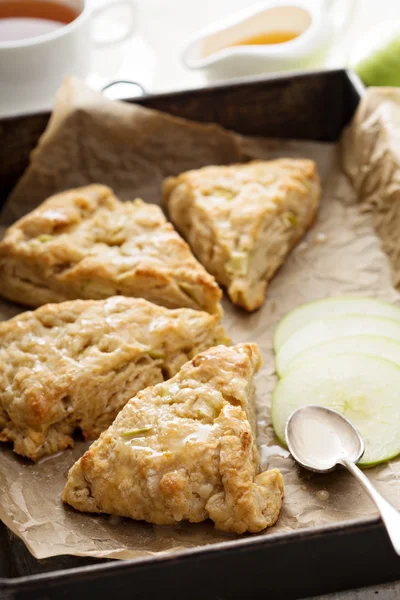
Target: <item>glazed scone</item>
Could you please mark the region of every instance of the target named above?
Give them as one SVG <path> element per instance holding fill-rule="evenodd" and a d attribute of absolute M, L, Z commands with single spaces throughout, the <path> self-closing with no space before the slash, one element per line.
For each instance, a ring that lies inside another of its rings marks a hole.
<path fill-rule="evenodd" d="M 214 313 L 218 311 L 221 292 L 213 277 L 195 259 L 186 243 L 166 220 L 159 207 L 139 200 L 132 202 L 121 202 L 113 194 L 111 189 L 102 185 L 92 185 L 57 194 L 47 200 L 8 229 L 0 246 L 0 292 L 5 298 L 29 306 L 36 307 L 49 302 L 59 302 L 71 299 L 100 299 L 116 295 L 140 297 L 169 308 L 189 307 Z"/>
<path fill-rule="evenodd" d="M 257 309 L 263 304 L 267 285 L 292 248 L 312 224 L 318 207 L 320 195 L 320 185 L 315 163 L 310 160 L 280 159 L 271 161 L 256 161 L 228 166 L 212 166 L 190 171 L 165 180 L 163 188 L 163 200 L 172 222 L 188 241 L 197 257 L 218 282 L 226 288 L 232 302 L 250 311 Z"/>
<path fill-rule="evenodd" d="M 219 315 L 188 309 L 166 309 L 142 299 L 114 297 L 104 300 L 78 300 L 43 306 L 32 312 L 26 312 L 0 324 L 0 441 L 13 441 L 15 452 L 35 460 L 73 445 L 74 429 L 80 429 L 86 439 L 94 439 L 111 424 L 116 415 L 129 399 L 141 389 L 169 378 L 191 357 L 212 345 L 229 342 L 219 321 Z"/>
<path fill-rule="evenodd" d="M 175 377 L 166 382 L 144 390 L 129 401 L 108 430 L 102 434 L 70 471 L 63 499 L 79 511 L 112 514 L 163 525 L 182 521 L 201 522 L 210 517 L 218 529 L 233 533 L 257 532 L 275 523 L 279 515 L 283 492 L 282 474 L 277 469 L 259 473 L 259 460 L 256 442 L 253 375 L 261 366 L 261 357 L 257 344 L 241 344 L 233 347 L 216 346 L 198 355 L 182 367 Z"/>

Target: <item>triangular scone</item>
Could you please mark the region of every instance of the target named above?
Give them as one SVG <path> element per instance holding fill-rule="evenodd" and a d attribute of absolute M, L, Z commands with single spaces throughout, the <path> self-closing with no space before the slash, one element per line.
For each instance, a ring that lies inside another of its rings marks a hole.
<path fill-rule="evenodd" d="M 169 308 L 189 307 L 213 313 L 218 311 L 221 292 L 215 280 L 194 257 L 186 243 L 166 220 L 159 207 L 139 200 L 132 202 L 121 202 L 113 194 L 111 189 L 102 185 L 91 185 L 54 195 L 8 229 L 0 246 L 0 294 L 9 299 L 28 306 L 36 307 L 49 302 L 58 302 L 70 299 L 100 299 L 116 295 L 140 297 Z"/>
<path fill-rule="evenodd" d="M 163 196 L 171 220 L 190 244 L 196 256 L 221 285 L 225 286 L 233 303 L 250 311 L 259 308 L 263 303 L 267 284 L 293 247 L 313 222 L 320 199 L 320 186 L 315 163 L 310 160 L 281 159 L 270 161 L 256 161 L 228 166 L 212 166 L 186 172 L 177 177 L 168 178 L 164 183 Z"/>
<path fill-rule="evenodd" d="M 111 426 L 89 449 L 70 471 L 63 497 L 64 501 L 81 511 L 113 514 L 157 524 L 171 524 L 184 520 L 199 522 L 211 518 L 218 529 L 234 533 L 257 532 L 275 523 L 279 514 L 283 492 L 283 479 L 278 469 L 259 473 L 259 459 L 256 443 L 253 375 L 261 365 L 260 352 L 256 344 L 241 344 L 233 347 L 216 346 L 198 355 L 183 366 L 176 376 L 164 383 L 146 389 L 130 400 Z"/>
<path fill-rule="evenodd" d="M 116 415 L 129 399 L 140 390 L 173 376 L 184 363 L 200 351 L 219 343 L 230 343 L 219 323 L 219 315 L 188 309 L 167 309 L 138 298 L 113 297 L 101 301 L 79 300 L 43 306 L 33 312 L 26 312 L 0 324 L 0 441 L 13 441 L 15 451 L 34 460 L 73 445 L 73 434 L 76 427 L 81 430 L 86 439 L 94 439 L 112 423 Z"/>

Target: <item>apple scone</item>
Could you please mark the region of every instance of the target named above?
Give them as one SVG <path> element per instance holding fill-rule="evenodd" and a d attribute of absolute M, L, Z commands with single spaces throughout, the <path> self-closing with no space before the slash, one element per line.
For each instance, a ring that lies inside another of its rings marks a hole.
<path fill-rule="evenodd" d="M 95 439 L 109 426 L 125 403 L 140 390 L 169 378 L 175 374 L 185 362 L 198 353 L 216 344 L 230 343 L 220 323 L 220 315 L 189 309 L 168 309 L 139 298 L 113 297 L 105 300 L 77 300 L 43 306 L 32 312 L 26 312 L 0 324 L 0 441 L 13 441 L 14 452 L 35 460 L 73 445 L 73 433 L 78 428 L 86 439 Z"/>
<path fill-rule="evenodd" d="M 163 188 L 163 200 L 172 222 L 189 243 L 195 255 L 205 267 L 227 291 L 232 302 L 249 311 L 259 308 L 263 303 L 267 285 L 292 248 L 312 224 L 318 207 L 320 196 L 320 185 L 315 163 L 311 160 L 286 159 L 258 161 L 228 166 L 212 166 L 186 172 L 176 177 L 166 178 Z"/>
<path fill-rule="evenodd" d="M 193 256 L 188 245 L 167 221 L 159 207 L 142 201 L 122 202 L 115 197 L 111 189 L 102 185 L 89 185 L 52 196 L 8 229 L 0 246 L 0 294 L 10 300 L 29 306 L 35 307 L 51 302 L 59 302 L 71 299 L 101 299 L 116 295 L 142 297 L 157 304 L 172 308 L 186 307 L 214 313 L 220 310 L 219 303 L 222 294 L 215 280 Z"/>
<path fill-rule="evenodd" d="M 184 365 L 172 379 L 142 391 L 128 402 L 112 424 L 70 470 L 62 499 L 79 511 L 119 515 L 156 524 L 173 524 L 181 521 L 200 522 L 210 518 L 218 529 L 233 533 L 257 532 L 275 523 L 279 515 L 283 493 L 283 481 L 281 473 L 276 469 L 259 473 L 259 459 L 256 444 L 256 435 L 253 376 L 261 364 L 261 356 L 257 344 L 240 344 L 232 347 L 216 346 L 198 355 Z"/>

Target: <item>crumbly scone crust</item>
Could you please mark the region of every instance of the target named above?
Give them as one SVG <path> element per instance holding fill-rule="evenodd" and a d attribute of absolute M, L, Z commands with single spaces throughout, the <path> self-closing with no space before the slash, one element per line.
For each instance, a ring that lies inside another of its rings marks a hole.
<path fill-rule="evenodd" d="M 4 239 L 0 244 L 0 275 L 2 282 L 0 293 L 7 299 L 29 306 L 36 307 L 49 302 L 59 302 L 71 299 L 100 299 L 116 295 L 140 297 L 169 308 L 187 307 L 218 313 L 221 292 L 215 280 L 195 259 L 186 243 L 166 220 L 159 207 L 142 201 L 122 202 L 114 196 L 111 189 L 102 185 L 91 185 L 60 193 L 50 198 L 7 230 Z"/>
<path fill-rule="evenodd" d="M 184 520 L 199 522 L 211 518 L 219 530 L 236 533 L 257 532 L 275 523 L 279 515 L 283 492 L 282 474 L 276 469 L 260 473 L 255 431 L 253 375 L 261 366 L 261 357 L 257 344 L 241 344 L 233 347 L 216 346 L 198 355 L 189 362 L 169 381 L 144 390 L 129 401 L 113 423 L 70 470 L 63 500 L 81 511 L 113 514 L 158 524 L 171 524 Z"/>
<path fill-rule="evenodd" d="M 163 188 L 163 200 L 173 223 L 190 244 L 196 256 L 221 285 L 225 286 L 233 303 L 251 311 L 260 307 L 263 302 L 267 285 L 292 248 L 312 224 L 318 207 L 320 195 L 320 185 L 315 163 L 311 160 L 287 159 L 256 161 L 228 166 L 212 166 L 190 171 L 165 180 Z"/>
<path fill-rule="evenodd" d="M 113 297 L 105 300 L 78 300 L 43 306 L 32 312 L 26 312 L 0 324 L 0 441 L 13 441 L 15 452 L 35 460 L 73 445 L 73 432 L 78 427 L 86 439 L 94 439 L 111 424 L 117 414 L 127 401 L 141 389 L 173 376 L 188 359 L 212 345 L 229 342 L 220 323 L 219 315 L 188 309 L 166 309 L 142 299 Z"/>

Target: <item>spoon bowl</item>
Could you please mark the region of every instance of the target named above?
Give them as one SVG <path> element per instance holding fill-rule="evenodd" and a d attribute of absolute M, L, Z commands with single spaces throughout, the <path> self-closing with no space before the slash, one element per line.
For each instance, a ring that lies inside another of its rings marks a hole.
<path fill-rule="evenodd" d="M 309 405 L 297 409 L 289 416 L 286 426 L 285 435 L 287 444 L 290 452 L 297 462 L 307 469 L 320 473 L 331 471 L 338 465 L 344 465 L 343 458 L 357 464 L 364 452 L 364 444 L 360 435 L 353 425 L 341 414 L 333 410 L 320 406 Z"/>

